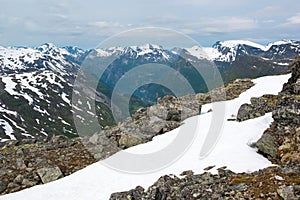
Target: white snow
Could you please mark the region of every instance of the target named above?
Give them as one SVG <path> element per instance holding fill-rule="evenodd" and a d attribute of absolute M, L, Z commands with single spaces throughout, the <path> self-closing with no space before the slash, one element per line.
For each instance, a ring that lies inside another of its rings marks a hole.
<path fill-rule="evenodd" d="M 272 62 L 275 64 L 283 66 L 287 66 L 291 63 L 286 63 L 278 62 Z"/>
<path fill-rule="evenodd" d="M 242 45 L 246 45 L 250 46 L 264 50 L 268 50 L 265 48 L 267 47 L 262 45 L 246 40 L 228 40 L 226 41 L 222 41 L 221 44 L 222 46 L 226 46 L 227 47 L 232 48 L 240 44 Z"/>
<path fill-rule="evenodd" d="M 279 41 L 278 41 L 270 43 L 266 46 L 266 50 L 269 50 L 273 45 L 276 46 L 288 44 L 296 45 L 298 44 L 295 44 L 295 42 L 291 40 L 281 40 Z"/>
<path fill-rule="evenodd" d="M 159 171 L 145 174 L 131 174 L 119 172 L 107 167 L 102 161 L 98 162 L 62 179 L 43 185 L 36 186 L 16 193 L 0 196 L 0 200 L 38 200 L 42 199 L 47 200 L 78 200 L 87 199 L 91 200 L 95 199 L 108 199 L 111 193 L 115 192 L 128 190 L 140 185 L 146 188 L 155 182 L 160 176 L 168 174 L 173 174 L 177 175 L 186 170 L 192 170 L 198 173 L 203 172 L 203 168 L 212 165 L 216 165 L 212 172 L 219 167 L 226 166 L 230 169 L 236 172 L 249 172 L 273 165 L 266 158 L 256 153 L 256 150 L 249 147 L 248 144 L 258 139 L 271 122 L 272 118 L 270 113 L 258 118 L 242 122 L 226 121 L 226 119 L 236 114 L 241 104 L 250 102 L 250 98 L 256 96 L 260 96 L 264 94 L 277 94 L 282 88 L 282 84 L 287 81 L 290 75 L 282 75 L 280 76 L 272 76 L 255 79 L 254 81 L 256 85 L 251 88 L 242 94 L 236 99 L 225 102 L 226 108 L 224 119 L 224 125 L 221 136 L 212 152 L 206 157 L 200 159 L 199 152 L 203 141 L 209 128 L 212 116 L 214 111 L 190 118 L 186 120 L 183 126 L 187 126 L 198 120 L 200 128 L 197 131 L 196 137 L 189 149 L 184 153 L 182 157 L 169 166 Z M 161 149 L 174 139 L 179 129 L 176 129 L 172 131 L 154 138 L 151 142 L 133 147 L 125 151 L 139 154 L 143 154 L 150 151 Z M 212 104 L 203 105 L 203 110 L 207 110 L 212 107 Z M 214 104 L 221 104 L 221 102 Z M 115 156 L 121 153 L 117 153 Z"/>
<path fill-rule="evenodd" d="M 91 105 L 89 101 L 87 101 L 87 105 L 89 110 L 93 109 L 92 108 Z"/>
<path fill-rule="evenodd" d="M 3 106 L 0 106 L 0 112 L 6 113 L 12 115 L 14 115 L 16 117 L 17 116 L 17 112 L 15 111 L 8 110 L 3 107 L 5 105 L 1 105 Z"/>
<path fill-rule="evenodd" d="M 13 132 L 13 129 L 10 124 L 6 121 L 2 119 L 0 119 L 0 126 L 4 128 L 5 134 L 10 137 L 11 140 L 16 140 L 15 136 L 13 134 L 14 130 Z"/>
<path fill-rule="evenodd" d="M 18 93 L 14 90 L 17 85 L 17 83 L 15 83 L 12 79 L 12 77 L 2 77 L 2 81 L 5 85 L 5 86 L 4 90 L 8 92 L 11 95 L 19 95 L 19 93 Z"/>
<path fill-rule="evenodd" d="M 192 55 L 198 58 L 199 59 L 208 59 L 208 55 L 207 54 L 204 50 L 204 49 L 199 46 L 194 46 L 190 48 L 186 48 L 185 50 L 189 52 Z"/>
<path fill-rule="evenodd" d="M 39 107 L 41 106 L 35 105 L 33 108 L 34 110 L 39 112 L 43 114 L 45 114 L 49 116 L 50 116 L 50 115 L 47 110 L 43 110 Z"/>
<path fill-rule="evenodd" d="M 61 96 L 63 100 L 64 101 L 70 105 L 71 105 L 71 103 L 69 99 L 68 100 L 68 95 L 67 94 L 63 92 L 61 95 Z"/>

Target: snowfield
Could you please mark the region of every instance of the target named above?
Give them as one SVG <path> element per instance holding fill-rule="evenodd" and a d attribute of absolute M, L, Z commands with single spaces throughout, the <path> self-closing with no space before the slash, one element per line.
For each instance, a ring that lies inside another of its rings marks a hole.
<path fill-rule="evenodd" d="M 264 94 L 277 94 L 282 88 L 283 83 L 287 81 L 290 75 L 281 75 L 279 76 L 271 76 L 254 79 L 255 85 L 235 99 L 225 102 L 226 109 L 224 119 L 224 125 L 222 131 L 215 147 L 207 157 L 200 158 L 200 149 L 210 125 L 213 112 L 207 112 L 214 105 L 208 104 L 203 106 L 201 115 L 187 119 L 183 127 L 188 125 L 197 121 L 199 125 L 196 136 L 192 144 L 182 157 L 175 162 L 163 169 L 152 173 L 142 174 L 131 174 L 119 172 L 105 166 L 102 161 L 98 162 L 83 169 L 65 178 L 43 185 L 36 186 L 16 193 L 0 196 L 0 200 L 81 200 L 86 199 L 90 200 L 109 199 L 111 193 L 132 189 L 139 185 L 146 188 L 155 182 L 161 175 L 172 174 L 178 175 L 185 170 L 192 170 L 197 173 L 202 173 L 204 168 L 211 165 L 217 165 L 210 172 L 215 172 L 218 167 L 226 166 L 231 170 L 235 172 L 250 172 L 273 165 L 267 159 L 256 153 L 255 150 L 248 145 L 258 140 L 261 136 L 264 130 L 269 127 L 272 121 L 271 112 L 259 118 L 242 122 L 226 121 L 236 114 L 241 104 L 250 102 L 250 97 L 258 97 Z M 154 138 L 151 142 L 133 147 L 125 151 L 138 154 L 148 153 L 154 150 L 158 150 L 167 145 L 175 138 L 179 128 L 172 131 Z"/>

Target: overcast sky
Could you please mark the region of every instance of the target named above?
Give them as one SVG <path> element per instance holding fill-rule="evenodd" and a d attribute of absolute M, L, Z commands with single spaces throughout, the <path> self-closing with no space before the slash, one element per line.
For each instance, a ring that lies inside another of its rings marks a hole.
<path fill-rule="evenodd" d="M 0 0 L 0 45 L 7 46 L 37 46 L 46 42 L 51 42 L 58 46 L 75 45 L 84 48 L 91 48 L 96 46 L 103 40 L 117 33 L 135 28 L 147 27 L 152 26 L 173 29 L 188 35 L 197 41 L 203 46 L 210 46 L 218 40 L 239 39 L 245 39 L 264 44 L 278 40 L 285 39 L 289 39 L 300 40 L 300 5 L 299 0 L 262 0 L 258 1 L 252 0 L 221 0 L 217 1 L 209 0 L 95 0 Z"/>

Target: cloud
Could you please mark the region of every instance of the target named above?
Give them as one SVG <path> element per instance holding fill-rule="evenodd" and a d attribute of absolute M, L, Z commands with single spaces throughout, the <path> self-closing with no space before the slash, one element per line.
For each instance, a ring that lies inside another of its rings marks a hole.
<path fill-rule="evenodd" d="M 273 18 L 271 17 L 284 15 L 286 14 L 286 10 L 284 8 L 275 6 L 268 6 L 263 8 L 259 10 L 258 9 L 255 13 L 255 16 L 260 17 Z"/>
<path fill-rule="evenodd" d="M 173 15 L 163 15 L 161 16 L 153 16 L 147 17 L 144 21 L 145 23 L 152 24 L 168 24 L 166 25 L 174 24 L 182 22 L 183 19 L 177 16 Z"/>
<path fill-rule="evenodd" d="M 238 0 L 232 0 L 222 1 L 218 1 L 218 3 L 215 2 L 210 0 L 179 0 L 175 0 L 175 3 L 179 5 L 185 5 L 194 6 L 205 7 L 203 6 L 209 7 L 207 8 L 218 6 L 223 7 L 228 7 L 229 4 L 232 7 L 236 7 L 241 5 L 245 5 L 246 3 L 242 1 Z"/>
<path fill-rule="evenodd" d="M 224 17 L 206 18 L 202 18 L 198 20 L 189 21 L 191 20 L 182 21 L 172 28 L 176 28 L 182 32 L 186 34 L 195 34 L 208 35 L 218 33 L 233 33 L 254 30 L 258 28 L 258 24 L 256 20 L 250 18 L 246 18 L 230 17 L 226 16 Z"/>
<path fill-rule="evenodd" d="M 143 25 L 151 25 L 164 27 L 164 26 L 178 30 L 186 34 L 195 34 L 199 33 L 203 34 L 212 33 L 229 33 L 248 30 L 252 30 L 258 28 L 258 24 L 256 20 L 250 18 L 244 17 L 227 16 L 211 17 L 204 17 L 197 19 L 182 18 L 178 17 L 170 16 L 164 16 L 160 17 L 152 17 L 145 20 Z"/>
<path fill-rule="evenodd" d="M 300 13 L 297 13 L 297 14 L 287 19 L 287 24 L 300 24 Z"/>
<path fill-rule="evenodd" d="M 118 28 L 124 27 L 124 26 L 116 22 L 100 21 L 96 21 L 94 22 L 90 22 L 89 25 L 94 27 L 101 28 L 107 28 L 120 27 Z"/>

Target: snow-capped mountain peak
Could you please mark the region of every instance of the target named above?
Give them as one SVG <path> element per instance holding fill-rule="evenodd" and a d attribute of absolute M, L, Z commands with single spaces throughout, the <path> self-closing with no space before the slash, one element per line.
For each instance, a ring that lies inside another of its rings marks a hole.
<path fill-rule="evenodd" d="M 191 55 L 199 59 L 207 59 L 213 61 L 221 62 L 230 63 L 234 62 L 238 57 L 246 55 L 258 56 L 263 58 L 270 59 L 281 59 L 287 56 L 284 55 L 290 54 L 289 58 L 290 57 L 294 57 L 300 53 L 300 42 L 291 40 L 284 40 L 271 43 L 265 46 L 260 44 L 245 40 L 230 40 L 226 41 L 219 41 L 215 43 L 212 47 L 206 47 L 202 48 L 198 46 L 196 46 L 189 48 L 184 49 Z"/>
<path fill-rule="evenodd" d="M 117 56 L 121 55 L 125 55 L 129 57 L 135 58 L 144 57 L 146 54 L 148 58 L 161 58 L 166 60 L 170 59 L 169 51 L 163 48 L 162 46 L 154 44 L 143 44 L 145 45 L 136 46 L 118 47 L 102 48 L 98 48 L 96 49 L 97 55 L 101 57 L 105 57 L 114 55 Z"/>
<path fill-rule="evenodd" d="M 36 50 L 37 50 L 43 53 L 48 52 L 52 50 L 56 51 L 60 51 L 58 50 L 58 46 L 57 48 L 53 43 L 44 43 L 44 44 L 36 48 Z"/>
<path fill-rule="evenodd" d="M 219 41 L 212 46 L 221 46 L 231 48 L 236 48 L 241 45 L 245 45 L 249 46 L 263 50 L 267 49 L 266 48 L 266 47 L 257 43 L 252 42 L 247 40 L 229 40 L 225 41 Z"/>
<path fill-rule="evenodd" d="M 0 65 L 1 69 L 0 73 L 5 74 L 25 72 L 32 71 L 38 69 L 49 69 L 59 71 L 70 71 L 74 70 L 74 67 L 77 67 L 73 60 L 66 57 L 72 55 L 73 55 L 65 49 L 56 47 L 54 44 L 46 43 L 36 48 L 16 47 L 0 47 Z M 74 57 L 78 56 L 77 53 Z"/>

